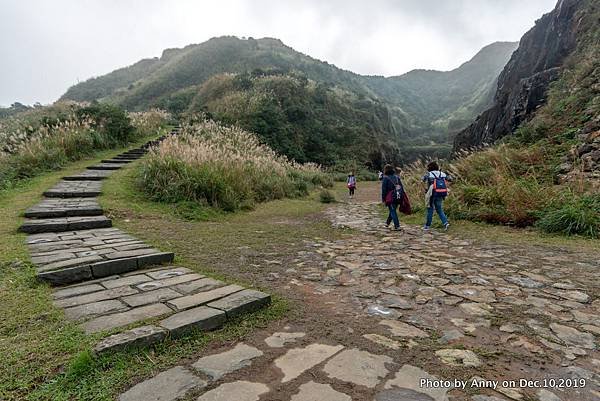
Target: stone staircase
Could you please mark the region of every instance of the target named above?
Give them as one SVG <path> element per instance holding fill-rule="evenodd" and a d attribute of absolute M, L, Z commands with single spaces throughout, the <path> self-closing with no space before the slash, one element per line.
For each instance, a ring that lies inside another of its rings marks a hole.
<path fill-rule="evenodd" d="M 172 262 L 174 258 L 173 252 L 162 252 L 113 227 L 111 220 L 103 214 L 102 209 L 95 198 L 102 193 L 102 181 L 107 178 L 115 171 L 144 156 L 150 147 L 158 144 L 167 137 L 166 135 L 135 149 L 129 150 L 111 159 L 102 160 L 100 164 L 90 166 L 83 172 L 65 177 L 53 187 L 44 192 L 45 197 L 41 202 L 25 211 L 26 219 L 20 228 L 21 232 L 31 234 L 27 240 L 33 261 L 37 267 L 37 277 L 54 285 L 63 285 L 125 273 L 151 265 Z M 176 135 L 179 129 L 174 129 L 169 135 Z"/>
<path fill-rule="evenodd" d="M 118 170 L 144 156 L 150 147 L 165 139 L 167 135 L 89 167 L 85 171 L 65 177 L 44 193 L 44 200 L 24 212 L 25 220 L 19 230 L 29 234 L 27 240 L 32 262 L 36 265 L 38 278 L 58 287 L 53 294 L 54 304 L 64 309 L 66 318 L 79 322 L 85 333 L 112 331 L 150 319 L 161 319 L 157 325 L 139 327 L 107 337 L 96 347 L 97 351 L 119 349 L 131 345 L 150 344 L 163 339 L 168 335 L 174 337 L 182 335 L 192 329 L 209 330 L 219 327 L 230 317 L 260 308 L 270 303 L 270 295 L 209 278 L 179 266 L 163 266 L 174 261 L 174 253 L 161 251 L 111 225 L 112 221 L 105 216 L 96 198 L 102 191 L 102 181 Z M 176 135 L 180 128 L 176 128 L 168 135 Z"/>

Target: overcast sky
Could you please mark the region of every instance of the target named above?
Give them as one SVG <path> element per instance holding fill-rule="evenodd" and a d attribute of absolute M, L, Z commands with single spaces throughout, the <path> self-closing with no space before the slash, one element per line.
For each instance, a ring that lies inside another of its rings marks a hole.
<path fill-rule="evenodd" d="M 98 76 L 148 57 L 160 56 L 163 49 L 201 42 L 215 36 L 228 35 L 260 37 L 275 37 L 299 51 L 361 74 L 396 75 L 418 68 L 446 70 L 454 68 L 470 58 L 482 47 L 494 41 L 518 41 L 540 16 L 553 8 L 556 0 L 307 0 L 221 0 L 217 1 L 177 0 L 0 0 L 0 105 L 8 105 L 15 101 L 28 104 L 53 102 L 70 86 L 93 76 Z"/>

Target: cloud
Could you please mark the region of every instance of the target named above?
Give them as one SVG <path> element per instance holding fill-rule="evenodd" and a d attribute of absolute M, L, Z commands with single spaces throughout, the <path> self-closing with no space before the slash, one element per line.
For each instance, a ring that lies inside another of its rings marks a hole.
<path fill-rule="evenodd" d="M 16 101 L 26 103 L 54 101 L 71 85 L 90 77 L 104 74 L 147 57 L 159 56 L 163 49 L 201 42 L 215 36 L 228 35 L 279 38 L 297 50 L 361 74 L 397 75 L 415 68 L 452 69 L 469 59 L 482 47 L 494 41 L 505 40 L 516 41 L 531 27 L 536 19 L 553 8 L 555 0 L 395 0 L 347 1 L 295 0 L 284 1 L 266 0 L 232 0 L 210 1 L 180 0 L 21 0 L 0 0 L 0 48 L 4 59 L 0 66 L 0 104 L 6 105 Z"/>

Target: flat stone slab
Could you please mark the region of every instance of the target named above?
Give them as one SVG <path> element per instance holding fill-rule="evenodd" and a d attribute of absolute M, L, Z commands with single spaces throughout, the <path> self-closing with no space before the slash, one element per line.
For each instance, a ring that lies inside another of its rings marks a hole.
<path fill-rule="evenodd" d="M 307 370 L 323 362 L 343 349 L 342 345 L 333 346 L 321 344 L 311 344 L 304 348 L 297 348 L 289 350 L 288 352 L 274 361 L 275 366 L 279 368 L 284 375 L 282 383 L 288 382 L 296 378 L 302 374 Z"/>
<path fill-rule="evenodd" d="M 87 167 L 87 169 L 92 170 L 117 170 L 122 168 L 124 164 L 118 163 L 102 163 Z"/>
<path fill-rule="evenodd" d="M 390 333 L 394 336 L 398 337 L 419 338 L 425 338 L 430 336 L 426 332 L 413 326 L 400 321 L 390 320 L 381 320 L 380 325 L 388 326 Z"/>
<path fill-rule="evenodd" d="M 384 387 L 386 389 L 406 389 L 427 395 L 435 401 L 448 401 L 448 397 L 446 393 L 450 389 L 444 388 L 435 388 L 431 386 L 421 386 L 421 380 L 428 380 L 437 381 L 438 378 L 417 367 L 406 364 L 397 372 L 394 378 L 387 381 Z"/>
<path fill-rule="evenodd" d="M 22 232 L 29 233 L 59 232 L 76 230 L 100 228 L 107 228 L 112 226 L 112 221 L 105 216 L 99 215 L 101 216 L 86 216 L 64 217 L 37 219 L 27 219 L 18 230 Z"/>
<path fill-rule="evenodd" d="M 71 320 L 83 320 L 92 317 L 122 311 L 129 309 L 127 306 L 118 300 L 112 299 L 99 301 L 67 308 L 65 310 L 65 316 Z"/>
<path fill-rule="evenodd" d="M 156 290 L 152 291 L 145 292 L 134 295 L 123 297 L 122 299 L 128 306 L 134 307 L 154 303 L 166 301 L 171 299 L 176 298 L 181 296 L 181 294 L 169 288 L 161 288 Z"/>
<path fill-rule="evenodd" d="M 118 351 L 130 347 L 134 347 L 149 346 L 161 341 L 167 336 L 167 330 L 156 326 L 149 325 L 140 327 L 107 337 L 97 344 L 94 348 L 94 352 L 98 354 L 110 351 Z"/>
<path fill-rule="evenodd" d="M 59 289 L 52 294 L 53 298 L 57 299 L 90 293 L 92 292 L 101 291 L 105 289 L 102 285 L 94 283 L 95 284 L 81 285 Z"/>
<path fill-rule="evenodd" d="M 479 303 L 491 303 L 496 302 L 496 300 L 494 292 L 484 287 L 461 285 L 447 285 L 439 287 L 439 289 L 449 294 L 457 296 Z"/>
<path fill-rule="evenodd" d="M 54 187 L 44 192 L 44 196 L 48 197 L 59 198 L 90 197 L 95 197 L 101 194 L 101 182 L 97 181 L 67 181 L 63 180 L 58 182 Z"/>
<path fill-rule="evenodd" d="M 178 310 L 185 310 L 197 306 L 206 304 L 224 297 L 233 293 L 238 292 L 245 289 L 243 287 L 236 285 L 229 285 L 227 286 L 208 291 L 186 296 L 174 299 L 169 301 L 169 305 Z"/>
<path fill-rule="evenodd" d="M 436 355 L 445 363 L 452 366 L 478 367 L 482 364 L 480 360 L 476 354 L 472 351 L 468 350 L 456 349 L 442 349 L 435 352 Z"/>
<path fill-rule="evenodd" d="M 127 311 L 99 317 L 88 321 L 82 324 L 82 327 L 87 334 L 108 330 L 128 325 L 141 320 L 152 318 L 172 313 L 172 310 L 165 305 L 159 303 L 131 309 Z"/>
<path fill-rule="evenodd" d="M 574 328 L 556 323 L 551 323 L 550 326 L 551 330 L 556 334 L 556 336 L 569 345 L 583 348 L 592 350 L 596 348 L 595 343 L 594 335 L 586 332 L 582 332 Z"/>
<path fill-rule="evenodd" d="M 379 355 L 375 355 L 368 352 L 355 349 L 348 349 L 340 353 L 328 361 L 323 370 L 329 377 L 352 383 L 358 385 L 374 388 L 389 372 L 385 365 L 393 363 L 393 359 L 387 356 Z"/>
<path fill-rule="evenodd" d="M 253 359 L 262 356 L 263 352 L 253 347 L 247 345 L 243 343 L 239 343 L 231 350 L 221 353 L 200 358 L 197 362 L 191 365 L 196 369 L 209 376 L 214 380 L 218 380 L 225 375 L 250 365 Z"/>
<path fill-rule="evenodd" d="M 184 397 L 190 390 L 202 388 L 206 386 L 205 382 L 181 366 L 177 366 L 161 373 L 154 377 L 138 384 L 119 396 L 119 401 L 173 401 Z"/>
<path fill-rule="evenodd" d="M 74 296 L 53 301 L 55 306 L 65 308 L 111 299 L 122 297 L 138 293 L 138 290 L 135 289 L 128 286 L 124 286 L 110 289 Z"/>
<path fill-rule="evenodd" d="M 203 306 L 177 313 L 161 321 L 160 326 L 166 329 L 168 329 L 173 337 L 178 337 L 183 335 L 192 330 L 197 330 L 206 331 L 215 329 L 222 326 L 226 319 L 225 312 L 208 307 Z"/>
<path fill-rule="evenodd" d="M 103 180 L 109 177 L 115 171 L 111 170 L 86 170 L 79 173 L 72 175 L 63 177 L 63 180 L 70 181 L 83 181 L 87 180 L 98 181 Z"/>
<path fill-rule="evenodd" d="M 49 218 L 56 217 L 79 216 L 95 216 L 100 215 L 104 212 L 96 200 L 89 198 L 70 198 L 66 199 L 58 198 L 44 198 L 41 202 L 25 211 L 24 216 L 27 218 Z"/>
<path fill-rule="evenodd" d="M 222 310 L 226 313 L 228 317 L 233 317 L 244 313 L 248 313 L 259 309 L 271 303 L 271 295 L 255 290 L 243 290 L 233 294 L 214 302 L 209 303 L 208 306 L 213 308 Z"/>
<path fill-rule="evenodd" d="M 297 339 L 303 338 L 306 334 L 302 332 L 288 333 L 290 332 L 277 332 L 265 339 L 265 343 L 272 348 L 282 348 L 288 343 L 293 343 L 297 341 Z"/>
<path fill-rule="evenodd" d="M 352 401 L 351 397 L 343 393 L 334 390 L 330 385 L 317 383 L 311 380 L 310 382 L 303 384 L 299 387 L 299 392 L 291 397 L 290 401 L 325 401 L 323 400 L 332 401 Z"/>
<path fill-rule="evenodd" d="M 161 288 L 173 286 L 180 294 L 178 295 L 189 293 L 189 291 L 187 292 L 177 290 L 177 289 L 176 285 L 198 280 L 205 278 L 205 276 L 198 274 L 192 273 L 158 280 L 154 280 L 140 284 L 136 287 L 143 291 L 150 291 L 155 290 Z M 222 285 L 226 285 L 223 282 Z"/>
<path fill-rule="evenodd" d="M 210 278 L 204 278 L 202 279 L 196 280 L 179 284 L 174 286 L 174 289 L 179 292 L 184 294 L 188 294 L 203 291 L 207 291 L 227 285 L 224 282 Z"/>
<path fill-rule="evenodd" d="M 258 401 L 261 395 L 268 393 L 269 389 L 265 384 L 259 383 L 254 383 L 246 381 L 237 381 L 230 383 L 222 384 L 222 385 L 212 390 L 207 392 L 198 398 L 197 401 Z"/>

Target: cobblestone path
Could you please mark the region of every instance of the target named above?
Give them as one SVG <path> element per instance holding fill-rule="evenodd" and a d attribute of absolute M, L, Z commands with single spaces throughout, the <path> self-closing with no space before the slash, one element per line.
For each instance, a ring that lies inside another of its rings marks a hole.
<path fill-rule="evenodd" d="M 320 305 L 318 323 L 307 323 L 309 319 L 290 320 L 277 331 L 261 332 L 243 342 L 208 352 L 196 360 L 171 369 L 136 385 L 121 395 L 121 400 L 172 400 L 181 398 L 203 400 L 236 400 L 327 401 L 331 400 L 420 401 L 442 400 L 489 401 L 516 400 L 567 401 L 600 399 L 600 354 L 597 349 L 600 334 L 599 255 L 579 253 L 561 248 L 525 244 L 514 246 L 496 244 L 492 239 L 479 241 L 465 240 L 443 232 L 424 232 L 416 227 L 405 227 L 404 232 L 393 232 L 384 227 L 376 204 L 353 202 L 331 207 L 325 217 L 337 228 L 354 230 L 339 241 L 306 240 L 303 250 L 283 261 L 268 261 L 280 267 L 278 271 L 269 273 L 272 285 L 289 294 L 298 293 Z"/>

